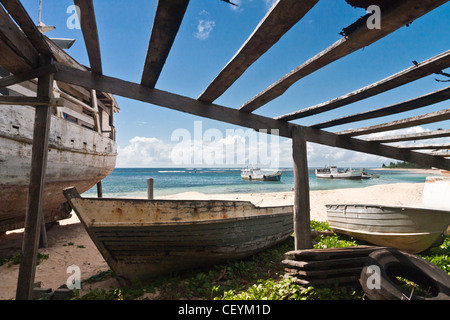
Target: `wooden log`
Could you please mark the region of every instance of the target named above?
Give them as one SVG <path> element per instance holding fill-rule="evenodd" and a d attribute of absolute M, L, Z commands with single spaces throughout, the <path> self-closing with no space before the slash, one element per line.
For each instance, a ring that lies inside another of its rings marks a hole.
<path fill-rule="evenodd" d="M 243 45 L 231 60 L 198 98 L 198 100 L 211 103 L 224 93 L 248 68 L 268 50 L 286 33 L 315 6 L 318 0 L 296 1 L 298 0 L 281 0 L 276 2 Z"/>
<path fill-rule="evenodd" d="M 103 196 L 102 185 L 102 181 L 99 181 L 96 186 L 97 186 L 97 196 L 98 198 L 102 198 Z"/>
<path fill-rule="evenodd" d="M 155 17 L 146 58 L 141 83 L 142 85 L 153 88 L 156 84 L 168 56 L 177 34 L 187 8 L 189 0 L 173 0 L 171 1 L 158 1 L 158 4 Z"/>
<path fill-rule="evenodd" d="M 389 143 L 407 141 L 423 140 L 430 139 L 446 137 L 450 137 L 450 129 L 445 129 L 427 132 L 417 133 L 401 135 L 397 135 L 384 137 L 379 137 L 364 139 L 367 141 L 372 142 L 385 143 Z"/>
<path fill-rule="evenodd" d="M 16 300 L 28 300 L 32 299 L 33 287 L 35 275 L 36 267 L 37 252 L 42 224 L 42 206 L 48 150 L 48 142 L 51 114 L 51 107 L 47 106 L 43 106 L 36 109 L 33 140 L 30 179 L 24 236 L 23 238 L 22 259 L 19 270 Z M 40 97 L 51 97 L 54 79 L 54 74 L 49 74 L 39 78 L 37 96 Z M 43 61 L 43 65 L 52 63 L 52 58 L 47 56 Z"/>
<path fill-rule="evenodd" d="M 339 118 L 317 124 L 310 126 L 314 128 L 322 129 L 344 124 L 375 118 L 391 115 L 416 109 L 441 102 L 450 99 L 450 87 L 449 87 L 403 102 L 395 104 L 389 106 L 368 111 Z"/>
<path fill-rule="evenodd" d="M 74 4 L 80 8 L 80 23 L 91 67 L 92 71 L 99 74 L 103 73 L 102 69 L 102 65 L 100 48 L 97 25 L 95 15 L 94 6 L 92 0 L 74 0 Z"/>
<path fill-rule="evenodd" d="M 153 178 L 149 178 L 148 180 L 147 178 L 147 196 L 148 200 L 153 200 L 154 198 L 154 180 Z"/>
<path fill-rule="evenodd" d="M 432 123 L 446 120 L 450 119 L 450 109 L 442 110 L 426 114 L 412 117 L 405 119 L 399 120 L 377 125 L 362 128 L 354 129 L 338 132 L 335 134 L 346 136 L 357 136 L 386 131 L 411 127 L 419 125 Z"/>
<path fill-rule="evenodd" d="M 292 138 L 292 128 L 299 127 L 305 129 L 307 141 L 329 146 L 342 148 L 409 162 L 435 167 L 446 170 L 450 170 L 450 161 L 438 157 L 434 157 L 420 153 L 406 150 L 400 150 L 394 147 L 381 144 L 338 135 L 330 132 L 298 125 L 254 114 L 241 112 L 235 109 L 213 104 L 206 103 L 190 98 L 156 89 L 148 88 L 138 84 L 106 76 L 99 75 L 58 64 L 58 71 L 55 75 L 56 80 L 113 94 L 167 108 L 219 121 L 257 130 L 264 129 L 269 133 L 276 128 L 278 136 Z"/>
<path fill-rule="evenodd" d="M 449 0 L 426 0 L 422 1 L 410 0 L 406 0 L 397 2 L 388 9 L 383 11 L 381 15 L 383 26 L 381 29 L 368 29 L 365 24 L 354 31 L 348 36 L 343 38 L 332 45 L 289 73 L 247 102 L 242 105 L 239 109 L 245 112 L 252 112 L 267 103 L 280 96 L 291 86 L 296 82 L 306 76 L 339 59 L 373 43 L 417 19 L 448 1 Z"/>
<path fill-rule="evenodd" d="M 310 225 L 310 215 L 309 184 L 307 158 L 307 149 L 306 134 L 302 128 L 294 127 L 292 131 L 293 158 L 294 178 L 294 226 L 295 250 L 306 249 L 312 248 Z"/>
<path fill-rule="evenodd" d="M 289 121 L 317 114 L 351 104 L 401 86 L 445 69 L 450 66 L 450 50 L 449 50 L 436 56 L 408 68 L 398 73 L 372 84 L 347 94 L 323 103 L 319 104 L 297 111 L 278 117 L 279 120 Z"/>

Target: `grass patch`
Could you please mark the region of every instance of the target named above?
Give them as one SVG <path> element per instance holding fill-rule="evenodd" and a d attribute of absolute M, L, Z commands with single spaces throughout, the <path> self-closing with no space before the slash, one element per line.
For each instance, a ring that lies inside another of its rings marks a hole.
<path fill-rule="evenodd" d="M 286 252 L 294 250 L 294 239 L 292 237 L 278 245 L 246 259 L 226 263 L 208 268 L 200 269 L 177 273 L 155 279 L 150 285 L 144 285 L 137 283 L 130 287 L 109 288 L 100 290 L 96 289 L 77 299 L 92 300 L 123 300 L 136 299 L 146 293 L 158 293 L 157 299 L 164 300 L 189 299 L 224 300 L 360 300 L 364 298 L 364 293 L 359 285 L 343 287 L 338 285 L 324 287 L 320 286 L 303 289 L 290 278 L 283 278 L 285 266 L 281 263 Z M 327 248 L 363 245 L 367 243 L 342 235 L 333 234 L 329 235 L 320 235 L 313 240 L 313 248 Z M 447 238 L 441 246 L 429 250 L 420 256 L 426 259 L 450 273 L 450 238 Z M 311 229 L 317 231 L 332 231 L 326 222 L 311 221 Z M 90 281 L 101 281 L 114 276 L 111 271 L 91 278 Z"/>

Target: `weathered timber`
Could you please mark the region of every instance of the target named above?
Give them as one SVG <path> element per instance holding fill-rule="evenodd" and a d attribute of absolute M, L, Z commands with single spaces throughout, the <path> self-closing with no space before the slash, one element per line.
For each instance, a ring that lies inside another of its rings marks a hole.
<path fill-rule="evenodd" d="M 29 97 L 23 96 L 25 97 L 19 96 L 0 96 L 0 105 L 16 105 L 21 106 L 25 105 L 34 106 L 63 106 L 64 104 L 63 99 L 59 99 L 44 97 Z"/>
<path fill-rule="evenodd" d="M 315 6 L 318 0 L 297 1 L 295 0 L 280 0 L 275 3 L 250 36 L 243 45 L 202 94 L 198 98 L 198 100 L 211 103 L 224 93 L 247 69 L 268 50 L 287 32 Z"/>
<path fill-rule="evenodd" d="M 52 52 L 44 39 L 44 37 L 26 11 L 22 4 L 19 0 L 0 0 L 4 7 L 22 30 L 28 38 L 31 43 L 37 50 L 40 54 L 48 56 L 48 55 L 52 56 Z"/>
<path fill-rule="evenodd" d="M 450 99 L 450 87 L 449 87 L 406 101 L 381 108 L 339 118 L 313 125 L 311 127 L 319 129 L 322 129 L 344 124 L 391 115 L 416 109 L 441 102 Z"/>
<path fill-rule="evenodd" d="M 276 119 L 289 121 L 317 114 L 328 111 L 365 99 L 390 90 L 440 71 L 450 66 L 450 50 L 449 50 L 436 56 L 431 58 L 389 77 L 365 87 L 352 92 L 329 101 L 278 117 Z"/>
<path fill-rule="evenodd" d="M 54 74 L 56 80 L 106 92 L 179 111 L 248 128 L 258 130 L 265 129 L 269 133 L 276 129 L 279 136 L 292 138 L 292 128 L 298 125 L 254 114 L 241 112 L 235 109 L 213 104 L 206 103 L 190 98 L 156 89 L 147 88 L 138 84 L 106 76 L 99 75 L 71 68 L 58 64 L 58 72 Z M 406 150 L 400 150 L 394 147 L 338 135 L 334 133 L 308 127 L 304 127 L 307 141 L 321 144 L 390 158 L 450 170 L 450 161 L 444 159 Z"/>
<path fill-rule="evenodd" d="M 435 150 L 450 149 L 450 145 L 449 143 L 445 143 L 443 144 L 426 144 L 414 145 L 396 146 L 397 147 L 403 149 L 414 150 L 418 150 L 431 149 Z"/>
<path fill-rule="evenodd" d="M 450 119 L 450 109 L 442 110 L 408 118 L 399 120 L 377 125 L 362 128 L 354 129 L 338 132 L 335 134 L 346 136 L 357 136 L 380 132 L 388 131 L 393 130 L 411 127 L 419 125 L 432 123 L 436 122 L 443 121 Z"/>
<path fill-rule="evenodd" d="M 307 160 L 307 144 L 305 130 L 300 127 L 293 127 L 292 132 L 293 160 L 294 176 L 294 223 L 295 245 L 296 250 L 312 248 L 312 243 L 310 235 L 310 210 L 309 187 L 308 169 Z"/>
<path fill-rule="evenodd" d="M 0 36 L 5 42 L 9 46 L 19 55 L 26 60 L 27 64 L 34 68 L 39 65 L 39 55 L 36 49 L 32 45 L 24 34 L 17 27 L 10 17 L 0 5 Z"/>
<path fill-rule="evenodd" d="M 181 24 L 189 2 L 189 0 L 174 0 L 170 1 L 158 1 L 156 13 L 152 30 L 141 82 L 142 85 L 153 88 L 156 84 L 170 51 Z"/>
<path fill-rule="evenodd" d="M 40 77 L 49 74 L 54 73 L 57 71 L 56 66 L 52 64 L 52 65 L 40 67 L 37 68 L 27 72 L 8 76 L 6 77 L 0 78 L 0 88 L 6 87 L 12 85 L 25 81 Z"/>
<path fill-rule="evenodd" d="M 92 0 L 74 0 L 74 4 L 80 8 L 80 23 L 86 47 L 92 71 L 99 74 L 103 73 L 102 69 L 102 65 L 100 48 L 97 25 L 95 15 L 94 5 Z"/>
<path fill-rule="evenodd" d="M 441 130 L 432 131 L 426 132 L 416 133 L 401 135 L 397 135 L 382 137 L 377 137 L 369 138 L 365 139 L 366 141 L 382 143 L 390 143 L 406 141 L 424 140 L 438 138 L 446 137 L 450 137 L 450 129 L 443 129 Z"/>
<path fill-rule="evenodd" d="M 19 55 L 0 38 L 0 66 L 13 74 L 22 73 L 27 72 L 33 68 L 28 64 L 26 60 Z"/>
<path fill-rule="evenodd" d="M 81 198 L 75 187 L 64 190 L 64 194 L 100 252 L 116 275 L 128 281 L 138 279 L 145 282 L 155 277 L 173 272 L 215 264 L 229 260 L 247 257 L 287 239 L 291 236 L 293 229 L 293 206 L 267 207 L 256 207 L 251 202 L 210 200 L 205 201 L 187 200 L 99 199 Z"/>
<path fill-rule="evenodd" d="M 386 10 L 382 12 L 381 18 L 384 26 L 380 29 L 368 29 L 366 25 L 361 26 L 347 37 L 345 37 L 335 43 L 283 77 L 253 98 L 242 105 L 239 110 L 246 112 L 251 112 L 274 99 L 282 95 L 289 87 L 302 78 L 343 57 L 350 54 L 379 40 L 407 24 L 417 19 L 436 8 L 448 2 L 448 0 L 441 0 L 437 1 L 433 0 L 420 1 L 410 0 L 405 0 L 396 3 Z"/>
<path fill-rule="evenodd" d="M 20 264 L 16 296 L 16 300 L 31 300 L 33 291 L 37 254 L 43 217 L 42 213 L 45 179 L 48 151 L 48 138 L 50 129 L 51 107 L 47 106 L 36 108 L 31 163 L 30 181 L 29 188 L 22 253 L 22 259 Z M 37 97 L 50 98 L 52 94 L 54 74 L 42 76 L 38 80 L 38 86 Z M 51 56 L 43 59 L 42 64 L 50 64 L 52 60 Z"/>

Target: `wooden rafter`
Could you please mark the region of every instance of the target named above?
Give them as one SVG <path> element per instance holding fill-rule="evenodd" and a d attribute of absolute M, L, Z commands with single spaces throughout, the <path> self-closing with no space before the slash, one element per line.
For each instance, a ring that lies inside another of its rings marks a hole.
<path fill-rule="evenodd" d="M 403 0 L 398 2 L 382 13 L 381 20 L 384 26 L 380 29 L 369 29 L 364 25 L 358 28 L 349 35 L 341 39 L 335 43 L 283 77 L 253 98 L 242 105 L 239 109 L 245 112 L 252 112 L 265 104 L 282 95 L 289 87 L 302 78 L 314 72 L 335 61 L 379 40 L 416 19 L 417 19 L 434 9 L 449 1 L 447 0 L 425 0 L 421 1 L 413 0 Z"/>
<path fill-rule="evenodd" d="M 189 0 L 181 0 L 163 1 L 159 0 L 154 21 L 148 49 L 141 81 L 142 85 L 153 88 L 156 84 L 161 73 L 164 65 L 171 49 L 181 24 L 189 2 Z"/>
<path fill-rule="evenodd" d="M 279 120 L 289 121 L 317 114 L 335 109 L 376 95 L 417 80 L 450 67 L 450 50 L 447 51 L 402 71 L 398 73 L 370 85 L 347 94 L 326 102 L 313 106 L 285 115 L 278 117 Z"/>
<path fill-rule="evenodd" d="M 92 71 L 99 74 L 103 74 L 102 65 L 100 47 L 98 34 L 98 30 L 96 20 L 94 6 L 92 0 L 74 0 L 74 4 L 80 8 L 80 23 L 86 47 Z"/>
<path fill-rule="evenodd" d="M 358 136 L 380 132 L 406 128 L 415 126 L 448 120 L 450 119 L 450 109 L 442 110 L 408 118 L 399 120 L 377 125 L 362 128 L 354 129 L 338 132 L 336 134 L 344 136 Z"/>
<path fill-rule="evenodd" d="M 204 103 L 195 99 L 160 90 L 150 88 L 131 82 L 63 66 L 58 64 L 58 71 L 55 75 L 56 80 L 88 88 L 106 92 L 128 98 L 187 113 L 256 130 L 266 129 L 268 133 L 277 134 L 284 137 L 292 138 L 292 128 L 296 126 L 304 129 L 307 141 L 334 147 L 346 149 L 420 164 L 430 165 L 441 169 L 450 170 L 450 160 L 445 159 L 407 150 L 401 150 L 394 147 L 338 135 L 333 133 L 308 127 L 304 127 L 294 124 L 254 114 L 241 112 L 235 109 L 213 104 Z"/>
<path fill-rule="evenodd" d="M 322 129 L 344 124 L 391 115 L 424 107 L 450 99 L 450 87 L 449 87 L 403 102 L 369 111 L 351 115 L 313 125 L 311 127 Z"/>
<path fill-rule="evenodd" d="M 276 2 L 259 24 L 251 35 L 231 60 L 198 98 L 198 100 L 205 102 L 213 102 L 227 90 L 250 66 L 268 50 L 287 32 L 315 6 L 318 0 L 309 0 L 305 1 L 291 0 L 281 0 Z"/>
<path fill-rule="evenodd" d="M 56 66 L 53 64 L 49 65 L 40 67 L 24 73 L 13 75 L 8 76 L 0 79 L 0 88 L 1 88 L 13 85 L 18 83 L 36 78 L 53 73 L 57 72 Z"/>
<path fill-rule="evenodd" d="M 45 41 L 43 36 L 40 32 L 35 24 L 19 0 L 0 0 L 4 7 L 19 26 L 27 37 L 31 43 L 37 50 L 40 54 L 45 55 L 53 55 L 49 47 Z"/>
<path fill-rule="evenodd" d="M 442 150 L 446 149 L 450 150 L 450 144 L 448 143 L 444 143 L 446 144 L 427 144 L 413 145 L 397 146 L 398 148 L 412 150 Z"/>
<path fill-rule="evenodd" d="M 409 141 L 424 140 L 437 138 L 450 137 L 450 129 L 442 129 L 440 130 L 432 131 L 419 133 L 415 133 L 402 135 L 398 135 L 383 137 L 375 137 L 366 139 L 364 140 L 368 141 L 383 143 L 392 143 L 396 142 Z"/>

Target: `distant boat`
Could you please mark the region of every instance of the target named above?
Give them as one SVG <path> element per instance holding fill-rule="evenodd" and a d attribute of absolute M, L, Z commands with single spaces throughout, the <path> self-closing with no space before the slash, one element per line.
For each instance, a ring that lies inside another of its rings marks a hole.
<path fill-rule="evenodd" d="M 380 178 L 380 174 L 372 174 L 367 172 L 363 169 L 361 178 L 363 179 Z"/>
<path fill-rule="evenodd" d="M 155 200 L 133 199 L 82 198 L 75 188 L 67 188 L 63 193 L 82 223 L 101 254 L 117 276 L 131 282 L 136 279 L 144 281 L 176 271 L 202 267 L 249 256 L 283 241 L 290 237 L 293 231 L 293 206 L 258 207 L 247 201 L 189 200 Z"/>
<path fill-rule="evenodd" d="M 315 170 L 315 174 L 317 178 L 339 179 L 362 179 L 363 169 L 352 169 L 340 170 L 335 166 L 326 166 L 325 168 L 317 169 Z"/>
<path fill-rule="evenodd" d="M 361 240 L 367 241 L 376 245 L 393 247 L 411 253 L 418 253 L 441 243 L 444 235 L 448 235 L 450 223 L 450 211 L 396 206 L 387 206 L 358 204 L 354 205 L 332 204 L 326 205 L 327 211 L 327 222 L 333 231 L 351 236 Z"/>
<path fill-rule="evenodd" d="M 259 168 L 246 168 L 241 170 L 241 175 L 242 179 L 248 180 L 267 181 L 280 181 L 283 171 L 279 170 L 262 170 Z"/>

